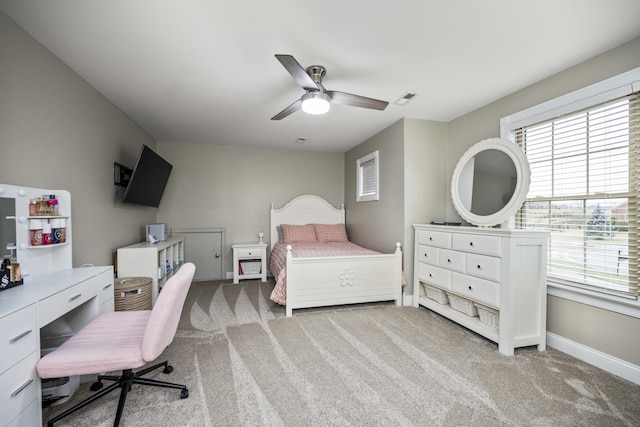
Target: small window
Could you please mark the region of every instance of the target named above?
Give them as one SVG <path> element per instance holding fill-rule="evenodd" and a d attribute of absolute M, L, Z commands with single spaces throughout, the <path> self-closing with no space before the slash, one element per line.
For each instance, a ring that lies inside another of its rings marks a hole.
<path fill-rule="evenodd" d="M 379 200 L 379 178 L 378 155 L 378 149 L 376 151 L 357 160 L 357 192 L 356 201 L 358 202 Z"/>

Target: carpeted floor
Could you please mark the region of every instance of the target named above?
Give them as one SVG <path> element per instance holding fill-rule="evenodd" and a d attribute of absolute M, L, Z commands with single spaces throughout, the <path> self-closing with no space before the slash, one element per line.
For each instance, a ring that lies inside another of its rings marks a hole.
<path fill-rule="evenodd" d="M 284 318 L 284 309 L 267 298 L 274 284 L 245 281 L 235 285 L 228 282 L 197 282 L 192 285 L 175 340 L 160 358 L 169 360 L 175 369 L 170 376 L 157 372 L 153 377 L 188 384 L 190 393 L 189 399 L 180 400 L 178 391 L 136 386 L 129 395 L 121 426 L 447 426 L 640 426 L 640 386 L 619 378 L 553 349 L 540 353 L 534 348 L 517 350 L 514 358 L 498 354 L 495 344 L 423 308 L 399 307 L 387 304 L 296 311 L 293 318 Z M 60 422 L 56 426 L 112 426 L 117 400 L 117 391 Z M 84 383 L 71 402 L 44 410 L 45 420 L 88 394 L 89 383 Z"/>

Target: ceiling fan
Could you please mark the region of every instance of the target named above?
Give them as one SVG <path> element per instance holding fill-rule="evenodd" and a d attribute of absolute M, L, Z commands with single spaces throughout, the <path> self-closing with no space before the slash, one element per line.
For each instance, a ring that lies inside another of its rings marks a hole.
<path fill-rule="evenodd" d="M 290 55 L 276 54 L 276 57 L 295 80 L 306 92 L 302 97 L 271 118 L 271 120 L 280 120 L 300 109 L 310 114 L 324 114 L 330 109 L 330 103 L 347 105 L 378 110 L 384 110 L 389 102 L 342 92 L 326 90 L 322 84 L 322 78 L 326 74 L 326 70 L 323 66 L 317 65 L 310 66 L 305 69 L 300 65 L 294 57 Z"/>

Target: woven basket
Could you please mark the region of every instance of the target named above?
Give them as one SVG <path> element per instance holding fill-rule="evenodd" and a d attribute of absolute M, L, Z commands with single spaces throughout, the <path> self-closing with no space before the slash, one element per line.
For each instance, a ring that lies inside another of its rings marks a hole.
<path fill-rule="evenodd" d="M 114 284 L 114 301 L 115 311 L 151 310 L 152 306 L 152 279 L 148 277 L 131 277 L 129 278 L 117 278 Z"/>
<path fill-rule="evenodd" d="M 466 299 L 453 294 L 448 293 L 449 302 L 452 308 L 457 311 L 461 312 L 469 316 L 473 317 L 478 316 L 478 311 L 476 307 L 471 300 Z"/>
<path fill-rule="evenodd" d="M 447 295 L 445 291 L 438 289 L 422 283 L 422 285 L 425 291 L 426 297 L 439 303 L 443 305 L 449 304 L 449 300 Z"/>
<path fill-rule="evenodd" d="M 497 329 L 499 326 L 499 311 L 477 304 L 475 305 L 477 309 L 480 320 L 480 322 L 486 325 Z"/>
<path fill-rule="evenodd" d="M 244 261 L 240 263 L 242 271 L 242 274 L 259 274 L 261 271 L 261 266 L 262 262 L 260 261 Z"/>

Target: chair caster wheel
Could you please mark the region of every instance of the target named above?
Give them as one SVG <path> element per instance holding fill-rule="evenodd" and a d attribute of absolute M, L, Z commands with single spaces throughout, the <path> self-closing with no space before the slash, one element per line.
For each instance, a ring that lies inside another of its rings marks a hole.
<path fill-rule="evenodd" d="M 103 383 L 98 381 L 96 382 L 95 382 L 90 386 L 90 390 L 92 391 L 96 391 L 100 390 L 103 386 Z"/>
<path fill-rule="evenodd" d="M 189 397 L 189 393 L 188 388 L 187 390 L 186 388 L 181 391 L 181 399 L 184 399 Z"/>
<path fill-rule="evenodd" d="M 166 374 L 171 374 L 169 373 L 173 372 L 173 367 L 169 365 L 168 365 L 164 368 L 163 373 Z"/>

